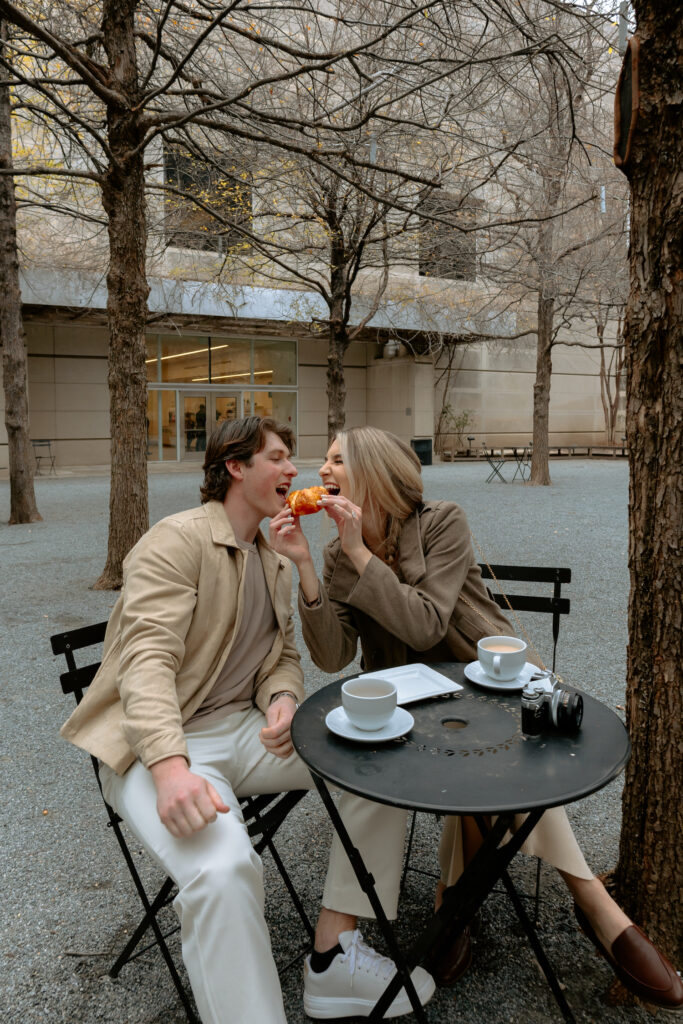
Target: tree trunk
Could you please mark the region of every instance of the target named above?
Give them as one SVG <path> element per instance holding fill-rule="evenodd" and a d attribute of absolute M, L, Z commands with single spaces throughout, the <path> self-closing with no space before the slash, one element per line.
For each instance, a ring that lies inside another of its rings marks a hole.
<path fill-rule="evenodd" d="M 630 263 L 631 287 L 624 328 L 627 353 L 627 424 L 630 472 L 630 588 L 626 715 L 634 752 L 626 771 L 619 861 L 615 874 L 616 894 L 626 911 L 648 931 L 677 967 L 683 963 L 683 887 L 681 883 L 680 850 L 683 827 L 683 570 L 683 364 L 681 359 L 683 330 L 683 181 L 680 170 L 683 159 L 683 127 L 679 62 L 683 39 L 679 5 L 635 0 L 640 46 L 640 109 L 628 171 L 632 196 Z"/>
<path fill-rule="evenodd" d="M 346 391 L 343 362 L 345 353 L 349 345 L 348 322 L 351 305 L 348 258 L 337 209 L 337 189 L 338 183 L 334 182 L 328 194 L 326 215 L 329 231 L 330 295 L 329 299 L 330 325 L 327 362 L 328 434 L 328 445 L 345 425 L 345 407 Z"/>
<path fill-rule="evenodd" d="M 612 444 L 611 438 L 612 434 L 610 379 L 610 373 L 606 361 L 604 345 L 604 339 L 605 323 L 598 322 L 596 325 L 596 331 L 599 345 L 600 369 L 599 374 L 601 401 L 605 425 L 606 437 L 607 444 Z"/>
<path fill-rule="evenodd" d="M 536 373 L 533 391 L 533 442 L 530 481 L 531 485 L 551 485 L 549 470 L 548 442 L 549 436 L 549 409 L 552 366 L 552 331 L 555 300 L 539 291 L 538 306 L 538 325 Z"/>
<path fill-rule="evenodd" d="M 146 277 L 146 218 L 143 154 L 130 155 L 141 139 L 137 116 L 133 111 L 139 97 L 134 32 L 135 0 L 107 0 L 104 5 L 103 36 L 113 80 L 130 101 L 126 107 L 109 107 L 107 111 L 108 140 L 112 155 L 103 186 L 103 205 L 108 218 L 110 261 L 107 279 L 108 299 L 111 460 L 110 512 L 107 562 L 94 589 L 116 589 L 122 584 L 122 564 L 126 554 L 148 528 L 148 503 L 146 437 L 146 408 L 147 404 L 145 327 L 149 289 Z"/>
<path fill-rule="evenodd" d="M 0 178 L 0 341 L 2 345 L 2 364 L 5 401 L 5 422 L 8 439 L 10 489 L 10 525 L 40 521 L 34 490 L 34 458 L 30 442 L 27 389 L 27 358 L 24 344 L 16 231 L 16 204 L 13 176 L 2 174 Z M 12 167 L 12 143 L 9 87 L 0 85 L 0 166 L 7 168 Z M 6 22 L 0 22 L 0 39 L 4 42 L 7 38 Z"/>
<path fill-rule="evenodd" d="M 333 319 L 330 328 L 328 345 L 327 366 L 328 429 L 328 445 L 336 435 L 345 426 L 345 404 L 346 392 L 343 361 L 348 344 L 348 337 L 346 328 L 340 315 L 339 319 Z"/>

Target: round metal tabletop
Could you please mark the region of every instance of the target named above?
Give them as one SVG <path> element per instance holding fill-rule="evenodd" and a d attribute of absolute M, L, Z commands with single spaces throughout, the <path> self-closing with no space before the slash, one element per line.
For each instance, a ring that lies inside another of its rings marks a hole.
<path fill-rule="evenodd" d="M 575 736 L 563 736 L 553 730 L 532 738 L 521 733 L 520 693 L 508 694 L 481 689 L 465 680 L 463 663 L 441 663 L 430 666 L 465 687 L 456 694 L 407 704 L 416 724 L 404 738 L 382 743 L 360 743 L 334 736 L 325 725 L 326 714 L 341 703 L 341 678 L 306 699 L 292 721 L 292 738 L 296 751 L 313 771 L 329 782 L 370 800 L 411 809 L 457 814 L 517 812 L 572 803 L 604 787 L 622 770 L 630 754 L 630 741 L 622 721 L 607 706 L 584 693 L 584 716 L 581 730 Z"/>

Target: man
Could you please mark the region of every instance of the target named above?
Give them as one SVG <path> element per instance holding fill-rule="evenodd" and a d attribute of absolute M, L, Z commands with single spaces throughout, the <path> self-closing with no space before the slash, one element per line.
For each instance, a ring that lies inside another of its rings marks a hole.
<path fill-rule="evenodd" d="M 290 564 L 270 548 L 258 527 L 262 519 L 278 514 L 297 471 L 291 462 L 292 432 L 268 417 L 221 422 L 208 442 L 201 507 L 163 519 L 147 533 L 126 558 L 123 590 L 109 620 L 102 664 L 83 701 L 62 729 L 62 735 L 101 759 L 104 795 L 178 886 L 175 906 L 180 918 L 183 955 L 201 1018 L 207 1024 L 282 1024 L 286 1019 L 263 911 L 262 872 L 240 815 L 238 799 L 245 795 L 312 787 L 310 776 L 290 744 L 290 723 L 303 692 L 303 677 L 293 637 Z M 338 839 L 334 839 L 313 952 L 305 967 L 305 1012 L 316 1018 L 368 1015 L 395 966 L 362 942 L 355 917 L 372 913 Z M 378 892 L 389 917 L 396 914 L 405 813 L 344 794 L 339 807 L 350 833 L 378 882 Z M 435 988 L 430 975 L 418 967 L 412 974 L 421 1000 L 426 1003 Z M 411 1011 L 404 990 L 390 1007 L 392 1017 Z"/>

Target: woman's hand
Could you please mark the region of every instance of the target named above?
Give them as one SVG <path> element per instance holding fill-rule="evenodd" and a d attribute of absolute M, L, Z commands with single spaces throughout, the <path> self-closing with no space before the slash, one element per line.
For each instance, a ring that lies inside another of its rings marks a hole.
<path fill-rule="evenodd" d="M 277 552 L 289 558 L 299 567 L 301 563 L 311 559 L 309 544 L 301 528 L 300 517 L 294 516 L 289 507 L 284 507 L 276 516 L 271 519 L 269 526 L 269 539 L 271 547 Z"/>
<path fill-rule="evenodd" d="M 342 548 L 360 575 L 370 560 L 372 556 L 363 539 L 362 524 L 363 513 L 361 507 L 357 506 L 347 498 L 340 495 L 322 496 L 321 502 L 323 508 L 334 521 L 337 526 Z"/>

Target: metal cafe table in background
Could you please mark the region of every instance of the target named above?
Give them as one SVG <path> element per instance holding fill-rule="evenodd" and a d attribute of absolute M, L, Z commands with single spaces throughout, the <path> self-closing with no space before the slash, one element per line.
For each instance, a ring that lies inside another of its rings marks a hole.
<path fill-rule="evenodd" d="M 465 928 L 497 882 L 502 880 L 565 1020 L 574 1020 L 545 952 L 507 873 L 507 867 L 547 808 L 574 802 L 606 786 L 629 760 L 630 742 L 622 721 L 607 707 L 584 693 L 584 720 L 579 734 L 565 737 L 552 730 L 534 738 L 521 733 L 520 695 L 479 688 L 465 680 L 463 663 L 441 663 L 430 666 L 464 687 L 459 693 L 408 704 L 416 723 L 404 739 L 381 743 L 359 743 L 332 735 L 325 725 L 326 714 L 341 704 L 341 680 L 334 681 L 307 699 L 296 713 L 291 727 L 294 746 L 311 771 L 321 798 L 372 906 L 397 971 L 368 1019 L 379 1020 L 403 985 L 420 1022 L 427 1019 L 410 979 L 410 970 L 424 959 L 432 944 L 448 935 L 452 939 Z M 373 879 L 349 837 L 330 794 L 328 783 L 374 801 L 411 810 L 474 816 L 485 836 L 482 846 L 459 880 L 444 892 L 443 904 L 405 955 L 399 950 L 393 929 L 377 897 Z M 518 812 L 529 812 L 524 823 L 506 844 L 500 845 Z M 498 816 L 489 828 L 488 815 Z"/>

